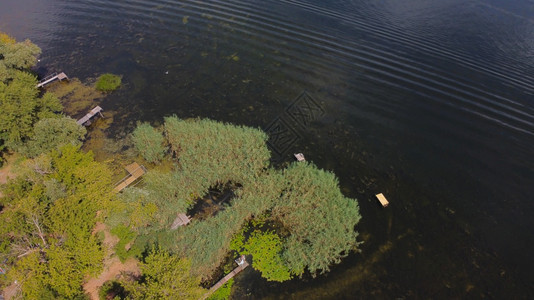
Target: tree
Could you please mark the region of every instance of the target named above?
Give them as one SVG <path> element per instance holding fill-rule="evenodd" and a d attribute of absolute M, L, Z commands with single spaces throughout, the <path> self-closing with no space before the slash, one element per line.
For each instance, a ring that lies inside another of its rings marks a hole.
<path fill-rule="evenodd" d="M 8 36 L 4 34 L 0 34 L 0 112 L 0 150 L 7 148 L 14 150 L 20 150 L 23 144 L 31 135 L 33 130 L 33 126 L 38 120 L 46 118 L 56 118 L 62 109 L 59 99 L 51 94 L 46 92 L 41 98 L 37 87 L 37 80 L 35 76 L 26 71 L 36 63 L 36 56 L 42 51 L 28 40 L 18 43 Z"/>
<path fill-rule="evenodd" d="M 24 162 L 15 180 L 10 181 L 3 192 L 5 196 L 2 200 L 3 210 L 0 216 L 0 239 L 2 252 L 0 256 L 9 260 L 12 266 L 8 273 L 9 279 L 20 281 L 23 297 L 33 299 L 56 298 L 73 298 L 83 295 L 82 284 L 85 276 L 94 275 L 101 269 L 104 252 L 92 231 L 98 218 L 104 217 L 113 197 L 110 172 L 105 166 L 94 161 L 92 153 L 84 153 L 76 146 L 68 144 L 46 155 L 42 155 Z"/>
<path fill-rule="evenodd" d="M 137 150 L 147 161 L 152 163 L 156 163 L 162 160 L 167 150 L 165 146 L 164 147 L 165 140 L 161 132 L 159 132 L 147 123 L 144 123 L 137 126 L 132 135 L 133 141 L 135 146 Z"/>
<path fill-rule="evenodd" d="M 21 145 L 24 139 L 31 134 L 33 124 L 36 120 L 36 113 L 38 110 L 36 99 L 38 94 L 38 90 L 35 86 L 37 83 L 36 78 L 30 74 L 16 70 L 14 79 L 8 84 L 0 82 L 0 111 L 3 111 L 0 115 L 0 138 L 10 147 Z"/>
<path fill-rule="evenodd" d="M 0 39 L 0 51 L 1 63 L 5 65 L 9 69 L 28 69 L 32 67 L 36 64 L 37 60 L 36 56 L 41 53 L 41 49 L 30 41 L 26 40 L 21 42 L 12 43 L 9 39 L 7 42 L 3 42 Z"/>
<path fill-rule="evenodd" d="M 254 230 L 245 242 L 242 234 L 236 235 L 237 241 L 233 241 L 232 249 L 237 251 L 241 254 L 246 255 L 252 255 L 253 262 L 252 263 L 253 268 L 261 272 L 263 277 L 270 281 L 277 281 L 281 282 L 291 279 L 291 274 L 289 268 L 285 265 L 281 255 L 283 248 L 283 244 L 281 239 L 277 234 L 272 231 L 264 231 Z"/>
<path fill-rule="evenodd" d="M 69 117 L 60 118 L 42 119 L 37 122 L 33 128 L 33 133 L 31 138 L 22 149 L 24 153 L 30 157 L 34 157 L 40 154 L 49 152 L 54 149 L 59 150 L 59 148 L 67 144 L 71 144 L 80 147 L 85 137 L 86 131 L 85 127 L 77 124 L 76 121 Z"/>
<path fill-rule="evenodd" d="M 142 280 L 133 282 L 124 282 L 125 287 L 133 299 L 198 299 L 206 291 L 200 287 L 200 277 L 191 276 L 191 264 L 189 260 L 168 253 L 160 248 L 153 248 L 145 259 L 144 263 L 141 264 L 142 276 Z"/>
<path fill-rule="evenodd" d="M 6 34 L 0 32 L 0 82 L 5 82 L 13 78 L 17 70 L 29 69 L 34 66 L 37 60 L 36 56 L 41 53 L 41 49 L 37 46 L 28 40 L 18 43 Z"/>
<path fill-rule="evenodd" d="M 340 192 L 338 180 L 333 173 L 319 169 L 315 165 L 305 162 L 299 162 L 291 165 L 283 171 L 283 177 L 286 183 L 282 190 L 281 196 L 271 211 L 274 220 L 281 223 L 282 227 L 289 232 L 289 236 L 285 239 L 283 256 L 286 264 L 293 274 L 301 275 L 306 269 L 313 274 L 319 272 L 323 273 L 329 270 L 331 264 L 340 262 L 340 258 L 346 255 L 358 245 L 357 239 L 358 233 L 354 230 L 361 217 L 357 201 L 346 197 Z"/>

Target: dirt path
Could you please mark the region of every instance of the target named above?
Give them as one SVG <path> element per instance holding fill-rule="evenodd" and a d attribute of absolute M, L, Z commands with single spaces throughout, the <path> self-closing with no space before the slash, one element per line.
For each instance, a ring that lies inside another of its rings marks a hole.
<path fill-rule="evenodd" d="M 0 168 L 0 185 L 3 184 L 7 183 L 8 178 L 14 178 L 15 176 L 13 172 L 12 174 L 12 166 L 16 158 L 14 155 L 12 155 L 7 157 L 7 160 L 4 164 L 2 168 Z M 1 192 L 0 193 L 0 197 L 2 197 L 3 196 Z"/>
<path fill-rule="evenodd" d="M 120 262 L 119 258 L 113 255 L 113 248 L 118 241 L 118 238 L 110 233 L 106 225 L 98 222 L 93 231 L 93 235 L 100 231 L 104 232 L 104 239 L 103 243 L 106 248 L 107 257 L 104 261 L 104 271 L 96 278 L 89 279 L 83 286 L 84 290 L 89 294 L 92 300 L 98 300 L 99 298 L 98 292 L 100 288 L 106 281 L 116 279 L 122 272 L 131 273 L 136 275 L 140 275 L 140 272 L 137 261 L 133 258 L 128 259 L 124 263 Z"/>
<path fill-rule="evenodd" d="M 17 294 L 19 290 L 18 288 L 19 288 L 18 284 L 14 283 L 13 283 L 5 288 L 4 287 L 3 295 L 4 299 L 7 300 L 14 299 L 14 298 Z"/>

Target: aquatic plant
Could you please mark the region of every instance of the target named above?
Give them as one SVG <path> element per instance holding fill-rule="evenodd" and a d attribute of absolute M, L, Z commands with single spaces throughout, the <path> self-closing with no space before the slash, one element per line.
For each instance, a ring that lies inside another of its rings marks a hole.
<path fill-rule="evenodd" d="M 97 90 L 104 92 L 110 92 L 116 90 L 121 84 L 121 77 L 110 73 L 107 73 L 102 75 L 98 78 L 95 86 Z"/>

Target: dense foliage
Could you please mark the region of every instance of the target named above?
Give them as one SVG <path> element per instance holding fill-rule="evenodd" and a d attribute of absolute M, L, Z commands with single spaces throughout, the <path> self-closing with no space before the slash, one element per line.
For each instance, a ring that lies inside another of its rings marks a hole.
<path fill-rule="evenodd" d="M 159 132 L 147 123 L 144 123 L 137 126 L 132 135 L 133 141 L 135 146 L 137 150 L 148 162 L 155 163 L 160 162 L 163 158 L 167 150 L 164 144 L 165 140 L 161 132 Z"/>
<path fill-rule="evenodd" d="M 98 90 L 104 92 L 110 92 L 116 90 L 121 84 L 121 77 L 117 75 L 107 73 L 102 75 L 97 79 L 97 81 L 95 87 Z"/>
<path fill-rule="evenodd" d="M 86 131 L 73 120 L 57 114 L 62 108 L 57 98 L 47 92 L 41 96 L 36 86 L 38 80 L 27 70 L 34 65 L 40 49 L 28 41 L 18 43 L 7 35 L 0 34 L 0 152 L 7 146 L 31 158 L 23 162 L 16 179 L 9 182 L 2 190 L 4 197 L 0 199 L 0 259 L 8 264 L 7 281 L 19 281 L 22 296 L 29 299 L 75 298 L 83 297 L 82 282 L 99 272 L 105 255 L 98 238 L 92 232 L 97 222 L 105 220 L 118 240 L 113 252 L 122 260 L 134 256 L 141 259 L 142 277 L 112 282 L 102 289 L 101 295 L 107 296 L 120 290 L 120 296 L 135 299 L 198 299 L 205 291 L 199 285 L 201 279 L 210 279 L 223 261 L 236 254 L 252 255 L 252 267 L 260 271 L 267 280 L 284 281 L 309 271 L 312 275 L 328 271 L 329 266 L 358 246 L 356 226 L 360 219 L 357 202 L 342 195 L 336 176 L 309 163 L 294 163 L 280 171 L 269 166 L 270 154 L 266 144 L 267 136 L 262 130 L 202 119 L 182 120 L 174 116 L 166 118 L 162 128 L 154 128 L 148 124 L 140 124 L 131 136 L 135 146 L 146 161 L 158 164 L 159 171 L 151 171 L 145 175 L 143 184 L 126 189 L 117 197 L 111 191 L 111 173 L 105 165 L 95 162 L 91 153 L 82 153 L 80 146 Z M 201 218 L 194 216 L 190 224 L 171 231 L 170 226 L 178 213 L 192 213 L 191 208 L 213 188 L 231 187 L 234 196 L 219 207 L 213 215 Z M 121 77 L 104 73 L 95 86 L 101 91 L 111 91 L 120 86 Z M 228 285 L 213 297 L 227 298 L 232 286 Z"/>
<path fill-rule="evenodd" d="M 7 275 L 10 280 L 17 280 L 21 285 L 22 296 L 29 299 L 60 298 L 72 298 L 83 294 L 81 285 L 86 275 L 94 275 L 101 269 L 104 253 L 97 239 L 91 232 L 99 216 L 103 217 L 113 196 L 111 192 L 111 178 L 109 170 L 103 165 L 94 161 L 91 153 L 82 153 L 77 146 L 69 144 L 47 155 L 43 155 L 25 162 L 16 180 L 10 181 L 3 191 L 5 197 L 1 198 L 4 209 L 0 215 L 1 259 L 7 259 L 12 266 Z"/>
<path fill-rule="evenodd" d="M 291 274 L 289 269 L 285 264 L 281 256 L 283 248 L 282 240 L 277 234 L 271 231 L 262 231 L 256 230 L 251 233 L 246 242 L 244 240 L 244 236 L 241 234 L 236 236 L 236 238 L 232 241 L 231 248 L 245 255 L 252 255 L 253 259 L 252 266 L 256 269 L 261 272 L 263 277 L 270 281 L 278 281 L 282 282 L 291 279 Z"/>
<path fill-rule="evenodd" d="M 19 43 L 5 34 L 0 34 L 0 112 L 0 151 L 7 147 L 13 150 L 20 150 L 26 140 L 32 136 L 34 123 L 42 119 L 59 117 L 58 113 L 63 109 L 58 99 L 50 93 L 46 93 L 40 97 L 37 86 L 37 80 L 35 76 L 29 73 L 28 69 L 36 64 L 36 57 L 41 51 L 38 47 L 27 40 Z"/>
<path fill-rule="evenodd" d="M 21 150 L 25 154 L 30 157 L 34 157 L 40 154 L 47 153 L 54 149 L 58 149 L 66 144 L 71 144 L 77 146 L 81 146 L 86 134 L 86 128 L 77 124 L 75 120 L 69 117 L 64 117 L 62 118 L 48 118 L 39 120 L 34 126 L 33 133 L 30 138 Z"/>
<path fill-rule="evenodd" d="M 36 64 L 37 60 L 36 56 L 40 54 L 41 50 L 39 47 L 27 40 L 23 42 L 16 42 L 14 39 L 3 33 L 0 33 L 0 81 L 5 82 L 15 77 L 14 75 L 19 71 L 28 69 Z"/>
<path fill-rule="evenodd" d="M 177 213 L 187 211 L 195 201 L 207 193 L 209 188 L 229 182 L 234 186 L 236 195 L 224 209 L 206 220 L 193 220 L 190 224 L 177 230 L 174 244 L 165 242 L 168 248 L 190 258 L 193 265 L 193 272 L 207 279 L 229 253 L 231 240 L 241 240 L 241 244 L 232 248 L 242 254 L 253 255 L 253 267 L 261 271 L 263 276 L 269 280 L 282 281 L 289 279 L 293 275 L 301 275 L 306 271 L 314 274 L 327 271 L 330 266 L 357 246 L 357 232 L 353 231 L 360 218 L 357 202 L 342 195 L 335 175 L 319 169 L 311 163 L 293 163 L 287 169 L 279 171 L 269 167 L 269 152 L 265 144 L 266 134 L 255 129 L 224 124 L 208 120 L 181 120 L 174 117 L 165 118 L 165 137 L 176 160 L 175 170 L 171 172 L 149 172 L 146 177 L 145 194 L 148 201 L 156 205 L 159 224 L 154 224 L 154 230 L 168 229 Z M 262 215 L 267 216 L 267 221 L 275 225 L 268 229 L 249 232 L 242 230 L 244 224 Z"/>
<path fill-rule="evenodd" d="M 159 248 L 153 248 L 140 266 L 144 277 L 140 280 L 131 282 L 127 281 L 124 284 L 126 291 L 130 294 L 129 297 L 133 299 L 199 299 L 202 294 L 206 291 L 200 287 L 200 278 L 190 274 L 191 264 L 189 260 L 171 254 Z"/>

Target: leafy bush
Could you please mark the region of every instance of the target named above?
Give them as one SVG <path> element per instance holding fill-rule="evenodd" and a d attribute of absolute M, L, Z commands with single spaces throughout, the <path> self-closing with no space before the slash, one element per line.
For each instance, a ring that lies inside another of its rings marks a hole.
<path fill-rule="evenodd" d="M 42 153 L 46 153 L 54 149 L 58 149 L 65 144 L 72 144 L 77 146 L 81 145 L 86 133 L 86 129 L 82 126 L 78 125 L 75 120 L 68 117 L 62 118 L 49 118 L 38 121 L 33 128 L 33 136 L 22 149 L 22 152 L 31 157 L 35 157 Z"/>
<path fill-rule="evenodd" d="M 155 163 L 161 161 L 166 153 L 167 149 L 164 145 L 165 140 L 161 132 L 158 131 L 148 124 L 144 123 L 137 126 L 132 135 L 133 141 L 135 146 L 137 150 L 148 162 Z"/>
<path fill-rule="evenodd" d="M 281 255 L 282 254 L 283 246 L 281 238 L 275 233 L 271 231 L 262 232 L 256 229 L 250 236 L 246 242 L 241 241 L 233 242 L 234 250 L 237 250 L 241 254 L 248 255 L 252 255 L 253 262 L 252 263 L 253 268 L 261 272 L 263 277 L 270 281 L 277 281 L 282 282 L 291 279 L 290 269 L 285 265 Z M 238 236 L 237 239 L 244 238 Z"/>
<path fill-rule="evenodd" d="M 117 75 L 107 73 L 102 75 L 97 79 L 96 86 L 95 86 L 97 90 L 105 92 L 110 92 L 116 90 L 121 84 L 121 77 Z"/>
<path fill-rule="evenodd" d="M 228 281 L 211 295 L 211 296 L 206 299 L 210 300 L 228 300 L 230 297 L 231 292 L 234 281 L 234 279 L 233 278 Z"/>
<path fill-rule="evenodd" d="M 155 248 L 150 251 L 147 257 L 145 257 L 145 262 L 140 264 L 143 277 L 143 281 L 129 282 L 125 282 L 125 287 L 127 291 L 132 299 L 199 299 L 206 291 L 199 286 L 200 282 L 200 278 L 191 275 L 191 264 L 189 260 L 169 253 L 159 248 Z"/>
<path fill-rule="evenodd" d="M 136 233 L 131 230 L 126 226 L 120 224 L 111 230 L 111 233 L 115 235 L 119 238 L 119 242 L 115 245 L 115 253 L 123 263 L 128 257 L 141 253 L 134 253 L 125 247 L 128 243 L 133 242 L 137 235 Z"/>
<path fill-rule="evenodd" d="M 126 297 L 126 293 L 124 288 L 121 284 L 120 282 L 114 280 L 110 280 L 105 282 L 102 286 L 99 291 L 99 299 L 101 300 L 114 299 L 123 299 Z"/>

